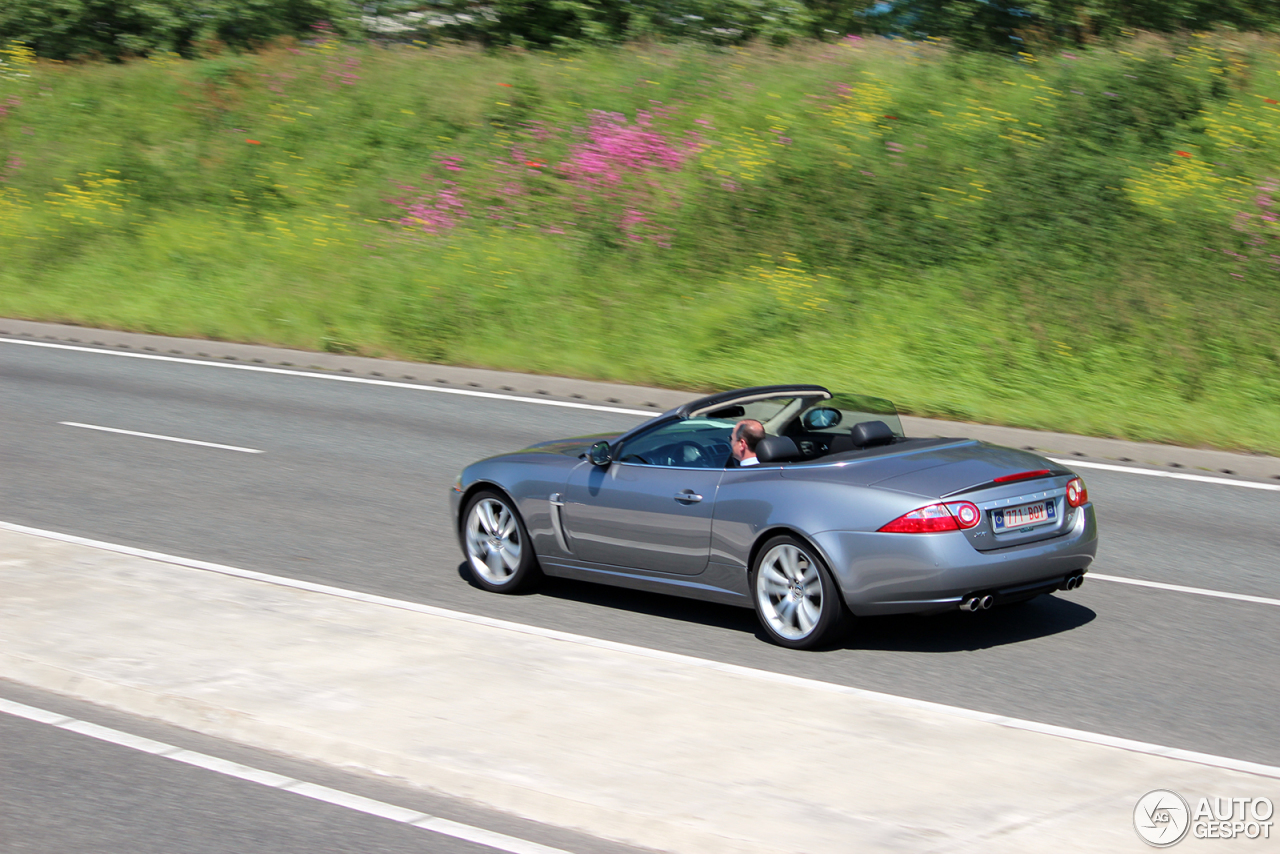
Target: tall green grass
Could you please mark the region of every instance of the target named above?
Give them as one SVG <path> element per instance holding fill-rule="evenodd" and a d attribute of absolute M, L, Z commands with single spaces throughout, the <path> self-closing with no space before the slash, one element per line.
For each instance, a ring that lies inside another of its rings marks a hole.
<path fill-rule="evenodd" d="M 686 387 L 808 380 L 894 398 L 909 412 L 1124 437 L 1280 452 L 1280 234 L 1269 187 L 1280 171 L 1280 73 L 1274 39 L 1200 37 L 1014 60 L 949 51 L 944 45 L 866 40 L 777 50 L 647 46 L 562 54 L 284 44 L 263 53 L 114 65 L 6 64 L 0 88 L 0 315 Z M 589 170 L 598 154 L 618 173 L 613 181 Z"/>

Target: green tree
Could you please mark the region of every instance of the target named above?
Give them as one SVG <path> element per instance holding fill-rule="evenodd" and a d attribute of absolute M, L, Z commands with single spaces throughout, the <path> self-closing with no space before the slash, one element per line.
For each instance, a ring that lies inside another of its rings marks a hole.
<path fill-rule="evenodd" d="M 653 38 L 727 44 L 759 39 L 778 44 L 814 34 L 815 17 L 804 0 L 496 0 L 482 5 L 466 0 L 380 0 L 365 7 L 366 14 L 378 19 L 371 29 L 384 36 L 433 39 L 440 36 L 481 41 L 486 44 L 511 44 L 534 47 L 551 47 L 584 42 L 593 43 L 617 42 L 630 38 Z M 856 7 L 865 0 L 853 0 L 842 5 Z M 833 6 L 841 5 L 843 0 L 830 0 Z"/>
<path fill-rule="evenodd" d="M 1118 37 L 1128 30 L 1167 32 L 1204 30 L 1219 26 L 1264 31 L 1280 29 L 1280 4 L 1274 0 L 894 0 L 882 4 L 871 18 L 882 29 L 907 34 L 946 37 L 965 47 L 996 49 L 1016 48 L 1030 40 L 1053 43 L 1082 43 L 1099 38 Z"/>
<path fill-rule="evenodd" d="M 63 60 L 97 56 L 113 60 L 167 50 L 189 55 L 201 39 L 216 39 L 236 48 L 246 48 L 279 36 L 306 34 L 315 23 L 325 20 L 341 33 L 354 30 L 353 7 L 345 0 L 5 0 L 0 5 L 0 42 L 16 41 L 29 45 L 40 56 Z"/>

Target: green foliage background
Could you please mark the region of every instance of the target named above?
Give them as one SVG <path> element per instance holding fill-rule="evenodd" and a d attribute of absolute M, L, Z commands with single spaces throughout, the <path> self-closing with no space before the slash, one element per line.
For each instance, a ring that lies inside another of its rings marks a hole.
<path fill-rule="evenodd" d="M 0 7 L 0 42 L 24 44 L 40 56 L 60 60 L 97 57 L 112 60 L 169 52 L 190 56 L 198 52 L 199 44 L 215 41 L 243 50 L 280 37 L 308 33 L 320 21 L 347 35 L 359 32 L 357 7 L 345 0 L 6 0 Z"/>
<path fill-rule="evenodd" d="M 1006 52 L 1030 48 L 1111 41 L 1139 31 L 1174 33 L 1218 28 L 1262 32 L 1280 29 L 1280 5 L 1273 0 L 882 0 L 488 0 L 96 0 L 8 0 L 0 6 L 0 42 L 19 41 L 48 59 L 101 58 L 112 60 L 169 52 L 192 58 L 214 42 L 242 50 L 281 36 L 307 36 L 318 22 L 344 37 L 437 42 L 448 40 L 523 47 L 572 47 L 651 39 L 725 45 L 758 41 L 781 46 L 798 39 L 832 40 L 847 34 L 888 34 L 909 38 L 945 38 L 964 47 Z"/>
<path fill-rule="evenodd" d="M 890 397 L 915 413 L 1137 438 L 1280 452 L 1280 247 L 1271 188 L 1280 173 L 1280 68 L 1274 39 L 1253 35 L 1181 36 L 1007 55 L 958 51 L 943 44 L 870 38 L 784 47 L 659 44 L 552 51 L 348 44 L 330 38 L 186 60 L 166 55 L 115 64 L 38 62 L 18 47 L 0 57 L 0 315 L 689 387 L 805 380 Z M 623 156 L 648 144 L 676 156 L 677 168 L 637 167 L 603 190 L 583 179 L 584 146 L 607 112 Z M 428 228 L 443 208 L 466 214 Z"/>

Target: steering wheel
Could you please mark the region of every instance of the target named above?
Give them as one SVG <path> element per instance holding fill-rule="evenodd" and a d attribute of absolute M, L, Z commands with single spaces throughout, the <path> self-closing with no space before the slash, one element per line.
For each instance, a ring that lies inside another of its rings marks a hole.
<path fill-rule="evenodd" d="M 708 467 L 709 464 L 701 446 L 691 441 L 683 441 L 676 446 L 673 452 L 673 464 L 678 466 L 682 464 L 695 467 Z"/>

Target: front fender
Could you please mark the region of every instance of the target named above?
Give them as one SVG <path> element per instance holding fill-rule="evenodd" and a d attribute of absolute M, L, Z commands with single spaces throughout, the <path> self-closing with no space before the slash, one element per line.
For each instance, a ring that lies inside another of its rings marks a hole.
<path fill-rule="evenodd" d="M 543 556 L 561 554 L 551 516 L 551 493 L 563 492 L 570 471 L 579 461 L 574 458 L 544 453 L 531 453 L 483 460 L 466 467 L 461 474 L 460 488 L 450 489 L 450 507 L 455 533 L 465 554 L 465 545 L 462 539 L 462 513 L 467 499 L 478 489 L 489 487 L 508 495 L 514 503 L 528 532 L 535 554 Z"/>

